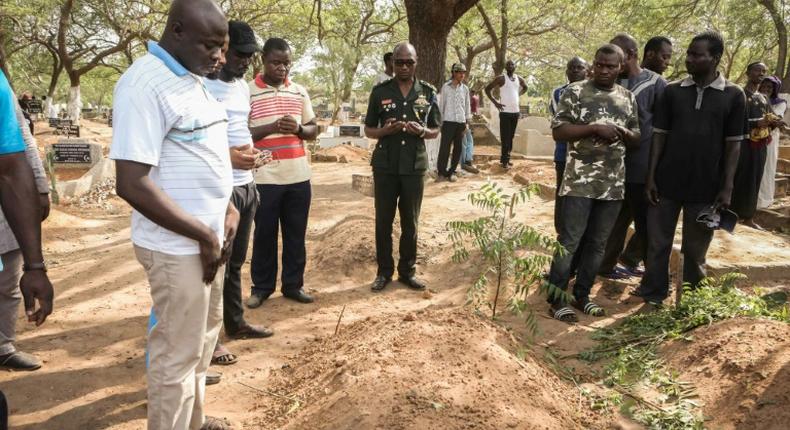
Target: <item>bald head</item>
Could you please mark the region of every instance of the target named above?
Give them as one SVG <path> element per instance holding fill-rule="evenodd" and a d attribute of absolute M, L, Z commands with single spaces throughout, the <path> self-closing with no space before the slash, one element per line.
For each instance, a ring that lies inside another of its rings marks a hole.
<path fill-rule="evenodd" d="M 628 55 L 630 50 L 636 54 L 638 52 L 638 45 L 636 40 L 631 36 L 625 33 L 619 33 L 612 39 L 611 39 L 610 43 L 618 46 Z"/>
<path fill-rule="evenodd" d="M 211 0 L 174 0 L 168 14 L 167 23 L 160 42 L 160 46 L 167 51 L 183 66 L 191 72 L 201 76 L 205 76 L 214 69 L 221 57 L 221 50 L 227 35 L 228 25 L 224 14 L 217 4 Z"/>
<path fill-rule="evenodd" d="M 630 35 L 623 33 L 618 33 L 610 42 L 611 44 L 617 46 L 622 50 L 624 55 L 623 66 L 620 78 L 625 78 L 629 76 L 634 76 L 639 74 L 641 70 L 639 64 L 638 44 L 636 40 Z"/>
<path fill-rule="evenodd" d="M 393 71 L 396 79 L 400 81 L 410 81 L 414 79 L 417 60 L 416 50 L 413 45 L 407 42 L 401 42 L 396 45 L 393 50 L 392 62 L 393 66 Z"/>
<path fill-rule="evenodd" d="M 412 44 L 408 42 L 401 42 L 396 44 L 393 50 L 393 57 L 395 57 L 399 52 L 403 51 L 402 53 L 411 55 L 416 59 L 417 53 L 416 55 L 416 50 Z"/>

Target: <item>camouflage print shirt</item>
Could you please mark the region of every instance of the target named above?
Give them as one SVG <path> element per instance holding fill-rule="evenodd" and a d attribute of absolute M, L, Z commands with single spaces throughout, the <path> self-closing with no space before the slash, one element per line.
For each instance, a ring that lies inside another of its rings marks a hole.
<path fill-rule="evenodd" d="M 597 137 L 587 137 L 574 142 L 569 142 L 568 156 L 560 192 L 561 196 L 573 196 L 604 200 L 622 200 L 624 196 L 625 169 L 624 160 L 626 150 L 624 142 L 608 143 Z M 615 124 L 639 133 L 638 113 L 636 101 L 632 93 L 618 84 L 609 90 L 597 88 L 591 80 L 570 84 L 561 96 L 552 124 L 552 129 L 567 124 L 583 125 L 588 124 Z"/>

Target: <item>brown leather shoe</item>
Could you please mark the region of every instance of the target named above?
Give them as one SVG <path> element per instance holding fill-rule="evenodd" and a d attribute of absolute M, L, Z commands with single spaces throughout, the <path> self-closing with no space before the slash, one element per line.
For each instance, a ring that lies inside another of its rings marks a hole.
<path fill-rule="evenodd" d="M 33 371 L 41 368 L 42 364 L 40 360 L 31 354 L 19 351 L 15 351 L 15 352 L 1 356 L 0 357 L 0 369 L 3 369 L 15 371 Z"/>

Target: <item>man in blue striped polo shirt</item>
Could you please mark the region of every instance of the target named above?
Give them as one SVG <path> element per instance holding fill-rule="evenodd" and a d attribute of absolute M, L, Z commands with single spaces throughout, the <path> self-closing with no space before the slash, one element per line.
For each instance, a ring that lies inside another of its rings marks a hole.
<path fill-rule="evenodd" d="M 154 313 L 157 319 L 148 336 L 148 430 L 173 429 L 229 428 L 228 424 L 214 418 L 204 418 L 205 377 L 222 323 L 222 275 L 223 255 L 227 255 L 238 224 L 239 214 L 230 202 L 233 183 L 227 136 L 227 117 L 225 109 L 206 89 L 202 77 L 216 69 L 227 37 L 228 24 L 220 8 L 212 0 L 176 0 L 171 6 L 165 30 L 159 43 L 148 42 L 149 53 L 134 62 L 117 83 L 114 95 L 114 132 L 110 157 L 116 161 L 117 193 L 133 207 L 131 236 L 137 258 L 145 269 L 150 285 Z"/>

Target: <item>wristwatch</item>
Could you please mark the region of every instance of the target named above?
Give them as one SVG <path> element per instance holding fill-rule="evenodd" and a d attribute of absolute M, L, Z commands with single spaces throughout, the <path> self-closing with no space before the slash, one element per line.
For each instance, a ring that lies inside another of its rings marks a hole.
<path fill-rule="evenodd" d="M 419 135 L 420 138 L 424 138 L 424 135 L 425 137 L 427 131 L 427 127 L 423 126 L 421 133 Z"/>
<path fill-rule="evenodd" d="M 45 262 L 41 262 L 39 263 L 23 264 L 23 270 L 24 272 L 35 271 L 40 270 L 46 273 L 47 272 L 47 268 Z"/>

